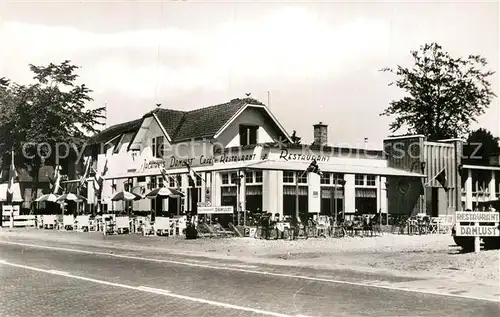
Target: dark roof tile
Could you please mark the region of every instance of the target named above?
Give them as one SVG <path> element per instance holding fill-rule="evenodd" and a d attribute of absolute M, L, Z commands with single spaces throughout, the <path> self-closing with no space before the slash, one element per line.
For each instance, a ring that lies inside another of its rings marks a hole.
<path fill-rule="evenodd" d="M 222 127 L 228 121 L 246 104 L 265 105 L 259 101 L 252 98 L 239 99 L 238 98 L 226 103 L 189 111 L 182 111 L 162 108 L 158 108 L 145 114 L 141 119 L 135 120 L 112 126 L 102 131 L 91 138 L 90 143 L 93 144 L 106 142 L 119 135 L 128 132 L 137 132 L 141 125 L 144 118 L 148 117 L 155 114 L 175 144 L 176 143 L 191 139 L 197 139 L 205 137 L 210 138 L 214 136 Z"/>
<path fill-rule="evenodd" d="M 135 132 L 140 126 L 142 122 L 142 119 L 135 119 L 137 120 L 130 121 L 123 123 L 111 126 L 100 132 L 92 137 L 89 141 L 92 144 L 100 143 L 104 143 L 121 134 L 129 132 Z"/>
<path fill-rule="evenodd" d="M 199 109 L 193 110 L 186 113 L 180 125 L 174 138 L 174 142 L 180 142 L 185 140 L 206 137 L 210 138 L 214 136 L 226 122 L 230 120 L 245 104 L 264 105 L 260 102 L 251 98 L 246 98 L 244 99 L 234 99 L 227 103 L 221 104 Z"/>
<path fill-rule="evenodd" d="M 177 130 L 184 117 L 186 114 L 186 112 L 176 110 L 166 109 L 160 108 L 153 112 L 158 118 L 158 119 L 163 126 L 170 137 L 174 138 Z"/>

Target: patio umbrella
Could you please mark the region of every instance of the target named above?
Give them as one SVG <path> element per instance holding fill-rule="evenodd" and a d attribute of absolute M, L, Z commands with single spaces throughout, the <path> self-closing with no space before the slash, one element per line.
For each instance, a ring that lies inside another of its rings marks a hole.
<path fill-rule="evenodd" d="M 162 188 L 158 188 L 152 191 L 145 196 L 146 198 L 151 199 L 159 198 L 176 197 L 183 197 L 184 195 L 181 191 L 176 189 L 163 187 Z"/>
<path fill-rule="evenodd" d="M 123 201 L 123 206 L 125 211 L 126 209 L 129 214 L 130 212 L 131 211 L 126 208 L 126 202 L 134 201 L 139 200 L 144 198 L 141 195 L 123 190 L 121 191 L 116 193 L 111 199 L 112 202 L 119 201 Z"/>
<path fill-rule="evenodd" d="M 121 191 L 116 193 L 111 199 L 113 201 L 132 201 L 139 200 L 143 198 L 141 195 L 135 193 L 131 193 L 123 190 Z"/>
<path fill-rule="evenodd" d="M 71 193 L 67 193 L 60 196 L 57 200 L 57 202 L 70 201 L 80 202 L 84 200 L 86 200 L 86 198 L 80 195 Z"/>
<path fill-rule="evenodd" d="M 41 196 L 34 201 L 38 202 L 56 202 L 59 196 L 58 196 L 54 194 L 50 193 L 51 194 L 46 194 Z"/>

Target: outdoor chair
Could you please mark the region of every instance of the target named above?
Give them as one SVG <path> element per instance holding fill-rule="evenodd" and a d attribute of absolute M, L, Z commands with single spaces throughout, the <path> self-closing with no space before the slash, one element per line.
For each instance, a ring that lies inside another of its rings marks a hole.
<path fill-rule="evenodd" d="M 372 224 L 364 223 L 362 227 L 362 235 L 365 236 L 373 236 L 373 226 Z"/>
<path fill-rule="evenodd" d="M 447 215 L 449 216 L 443 216 L 439 217 L 438 230 L 439 233 L 450 234 L 453 226 L 453 216 Z"/>
<path fill-rule="evenodd" d="M 382 234 L 381 225 L 377 223 L 378 224 L 373 224 L 372 227 L 372 234 L 375 236 L 381 236 Z"/>
<path fill-rule="evenodd" d="M 432 217 L 430 222 L 429 225 L 429 233 L 432 234 L 437 234 L 439 230 L 439 222 L 437 217 Z"/>
<path fill-rule="evenodd" d="M 329 227 L 325 225 L 318 225 L 317 228 L 317 237 L 321 237 L 326 238 L 327 235 L 329 230 Z"/>
<path fill-rule="evenodd" d="M 347 234 L 346 228 L 345 227 L 341 225 L 342 226 L 331 226 L 330 229 L 330 236 L 333 237 L 338 238 L 342 238 L 346 236 Z"/>

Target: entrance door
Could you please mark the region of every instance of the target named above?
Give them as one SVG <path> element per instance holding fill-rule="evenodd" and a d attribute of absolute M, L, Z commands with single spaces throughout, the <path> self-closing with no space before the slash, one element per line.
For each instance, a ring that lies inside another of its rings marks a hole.
<path fill-rule="evenodd" d="M 179 215 L 179 199 L 181 198 L 168 198 L 168 210 L 169 216 Z"/>

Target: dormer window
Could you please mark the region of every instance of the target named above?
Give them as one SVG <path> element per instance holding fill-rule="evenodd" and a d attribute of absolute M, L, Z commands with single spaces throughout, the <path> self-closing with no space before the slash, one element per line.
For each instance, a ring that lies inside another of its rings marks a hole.
<path fill-rule="evenodd" d="M 258 137 L 258 126 L 244 125 L 240 125 L 239 131 L 240 139 L 240 146 L 250 145 L 257 144 L 258 140 L 257 135 Z"/>
<path fill-rule="evenodd" d="M 164 141 L 164 137 L 163 136 L 159 136 L 159 137 L 152 138 L 151 142 L 151 146 L 152 154 L 154 158 L 163 158 Z"/>

